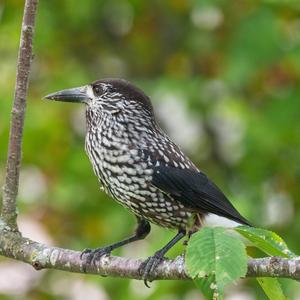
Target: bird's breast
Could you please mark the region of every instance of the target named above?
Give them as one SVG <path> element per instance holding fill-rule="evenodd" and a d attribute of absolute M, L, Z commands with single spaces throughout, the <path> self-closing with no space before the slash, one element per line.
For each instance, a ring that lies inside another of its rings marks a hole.
<path fill-rule="evenodd" d="M 152 178 L 152 168 L 143 158 L 143 153 L 134 147 L 123 138 L 121 143 L 116 137 L 104 135 L 102 134 L 97 136 L 94 132 L 89 132 L 86 137 L 86 151 L 92 164 L 95 173 L 105 186 L 114 196 L 131 192 L 133 192 L 139 188 L 146 188 L 147 184 Z"/>
<path fill-rule="evenodd" d="M 179 203 L 153 185 L 152 181 L 155 168 L 157 161 L 153 160 L 154 154 L 160 155 L 158 151 L 151 143 L 146 149 L 142 144 L 142 140 L 140 144 L 134 143 L 125 137 L 117 137 L 114 135 L 108 135 L 102 132 L 100 133 L 89 131 L 86 137 L 86 151 L 92 164 L 94 171 L 105 190 L 109 194 L 116 200 L 135 214 L 144 218 L 154 223 L 173 228 L 184 228 L 187 224 L 191 213 L 185 210 L 183 205 Z M 163 152 L 161 157 L 164 158 Z M 122 138 L 122 142 L 118 141 Z"/>

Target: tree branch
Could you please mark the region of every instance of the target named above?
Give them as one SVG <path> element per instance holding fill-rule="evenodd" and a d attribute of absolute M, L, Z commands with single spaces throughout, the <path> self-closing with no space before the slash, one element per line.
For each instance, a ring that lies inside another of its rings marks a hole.
<path fill-rule="evenodd" d="M 3 199 L 1 217 L 11 228 L 17 229 L 16 217 L 17 219 L 16 200 L 18 192 L 19 175 L 21 160 L 22 139 L 25 113 L 26 107 L 26 99 L 28 87 L 30 69 L 32 58 L 32 44 L 38 0 L 26 0 L 25 3 L 24 14 L 22 23 L 20 43 L 18 58 L 16 81 L 15 88 L 14 101 L 12 111 L 11 125 L 9 141 L 5 181 L 3 189 Z"/>
<path fill-rule="evenodd" d="M 93 265 L 86 264 L 85 261 L 80 259 L 80 252 L 71 250 L 54 247 L 49 247 L 26 238 L 22 237 L 20 233 L 13 231 L 2 222 L 0 225 L 0 254 L 29 264 L 38 270 L 47 268 L 79 273 L 86 273 L 104 276 L 127 278 L 142 280 L 142 276 L 139 269 L 143 260 L 113 256 L 104 256 Z M 250 259 L 248 263 L 248 268 L 247 277 L 281 277 L 293 279 L 300 281 L 300 257 L 289 259 L 278 257 L 267 257 L 258 259 Z M 190 279 L 186 272 L 183 256 L 180 256 L 173 260 L 164 259 L 156 270 L 151 279 L 159 280 L 185 280 Z"/>

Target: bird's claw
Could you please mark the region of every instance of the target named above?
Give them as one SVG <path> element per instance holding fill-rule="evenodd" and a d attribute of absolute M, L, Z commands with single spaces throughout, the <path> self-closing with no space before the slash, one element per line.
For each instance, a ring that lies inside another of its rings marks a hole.
<path fill-rule="evenodd" d="M 90 249 L 88 248 L 83 250 L 80 255 L 80 259 L 82 260 L 85 259 L 85 265 L 91 265 L 91 264 L 95 265 L 96 261 L 100 259 L 102 256 L 110 254 L 111 250 L 109 247 L 102 247 L 104 248 Z"/>
<path fill-rule="evenodd" d="M 150 282 L 153 280 L 150 280 L 153 275 L 153 273 L 159 264 L 163 259 L 164 258 L 162 253 L 158 251 L 152 256 L 146 259 L 141 265 L 139 269 L 140 273 L 142 274 L 142 278 L 146 287 L 150 288 L 148 282 Z"/>
<path fill-rule="evenodd" d="M 85 248 L 81 253 L 80 255 L 80 259 L 83 260 L 84 256 L 92 252 L 93 250 L 89 248 Z"/>

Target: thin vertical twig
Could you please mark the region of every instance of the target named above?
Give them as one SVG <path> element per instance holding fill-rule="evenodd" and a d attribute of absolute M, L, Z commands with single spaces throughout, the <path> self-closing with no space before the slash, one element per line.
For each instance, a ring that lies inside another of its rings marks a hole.
<path fill-rule="evenodd" d="M 18 57 L 16 80 L 13 107 L 12 109 L 9 142 L 5 180 L 3 188 L 3 193 L 1 217 L 3 221 L 13 229 L 17 231 L 17 215 L 16 202 L 18 191 L 20 167 L 22 155 L 22 142 L 23 130 L 26 106 L 26 100 L 32 56 L 32 44 L 38 0 L 26 0 L 25 2 L 21 33 Z"/>

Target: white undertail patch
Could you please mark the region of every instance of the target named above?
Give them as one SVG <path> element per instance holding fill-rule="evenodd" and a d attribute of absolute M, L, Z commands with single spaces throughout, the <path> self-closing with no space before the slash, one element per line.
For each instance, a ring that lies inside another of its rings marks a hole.
<path fill-rule="evenodd" d="M 229 218 L 219 216 L 215 214 L 210 213 L 206 215 L 203 220 L 203 226 L 213 227 L 217 227 L 218 226 L 228 228 L 233 228 L 241 225 L 243 225 L 235 221 L 228 219 Z"/>

